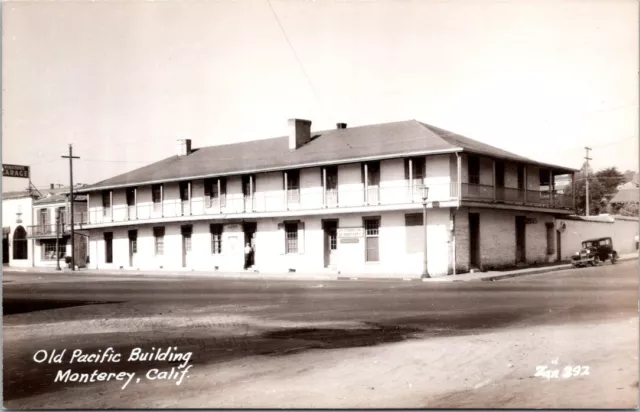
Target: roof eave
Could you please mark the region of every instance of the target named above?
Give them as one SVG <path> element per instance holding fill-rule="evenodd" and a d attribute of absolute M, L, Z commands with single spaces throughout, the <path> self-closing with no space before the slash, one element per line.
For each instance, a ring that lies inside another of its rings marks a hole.
<path fill-rule="evenodd" d="M 576 169 L 537 161 L 530 159 L 518 160 L 505 156 L 499 156 L 495 154 L 484 151 L 478 150 L 466 149 L 462 149 L 463 152 L 471 153 L 485 156 L 495 158 L 501 158 L 514 161 L 518 161 L 524 163 L 529 163 L 533 165 L 543 166 L 552 168 L 556 170 L 567 171 L 571 173 L 576 173 L 580 171 L 580 169 Z"/>
<path fill-rule="evenodd" d="M 114 189 L 147 185 L 176 182 L 181 181 L 248 174 L 274 172 L 295 169 L 317 167 L 342 164 L 355 163 L 365 161 L 386 160 L 396 158 L 403 158 L 424 155 L 431 155 L 461 152 L 464 150 L 459 147 L 436 150 L 399 153 L 387 155 L 372 156 L 353 158 L 335 161 L 335 160 L 302 164 L 247 170 L 193 176 L 189 176 L 138 182 L 127 183 L 114 185 L 107 185 L 101 186 L 97 185 L 76 190 L 75 193 L 88 193 L 93 191 Z"/>

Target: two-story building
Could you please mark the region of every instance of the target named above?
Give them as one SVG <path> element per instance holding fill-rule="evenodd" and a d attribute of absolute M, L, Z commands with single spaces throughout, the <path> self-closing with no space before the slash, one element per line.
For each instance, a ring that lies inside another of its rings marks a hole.
<path fill-rule="evenodd" d="M 27 237 L 33 240 L 33 247 L 34 253 L 33 266 L 40 267 L 56 267 L 60 258 L 61 265 L 65 265 L 65 258 L 71 255 L 71 231 L 69 210 L 71 210 L 69 188 L 52 188 L 48 191 L 43 191 L 43 196 L 33 201 L 33 225 L 27 226 Z M 74 195 L 74 225 L 77 230 L 75 234 L 75 264 L 80 267 L 85 267 L 88 247 L 88 235 L 81 230 L 88 218 L 87 203 L 86 195 Z M 75 190 L 85 186 L 81 185 L 75 188 Z"/>
<path fill-rule="evenodd" d="M 574 200 L 555 190 L 556 177 L 568 174 L 572 180 L 576 170 L 537 162 L 414 120 L 350 128 L 341 122 L 334 130 L 312 132 L 309 120 L 291 119 L 289 136 L 192 149 L 190 140 L 178 140 L 178 152 L 171 157 L 79 190 L 88 196 L 88 221 L 83 227 L 90 233 L 90 268 L 170 269 L 235 271 L 243 269 L 243 249 L 248 242 L 255 248 L 254 269 L 261 271 L 335 272 L 368 275 L 420 276 L 422 272 L 425 235 L 423 216 L 423 188 L 428 188 L 426 234 L 428 270 L 431 277 L 451 273 L 555 260 L 556 237 L 555 218 L 573 213 Z"/>

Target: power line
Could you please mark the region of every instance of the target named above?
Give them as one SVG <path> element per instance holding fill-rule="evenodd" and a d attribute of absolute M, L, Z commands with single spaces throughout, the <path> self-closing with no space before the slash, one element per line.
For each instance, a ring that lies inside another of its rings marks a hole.
<path fill-rule="evenodd" d="M 267 0 L 267 3 L 277 23 L 280 28 L 285 39 L 291 51 L 299 65 L 311 88 L 317 101 L 319 100 L 318 95 L 304 67 L 297 54 L 284 29 L 279 18 L 276 13 L 272 5 L 270 0 Z"/>

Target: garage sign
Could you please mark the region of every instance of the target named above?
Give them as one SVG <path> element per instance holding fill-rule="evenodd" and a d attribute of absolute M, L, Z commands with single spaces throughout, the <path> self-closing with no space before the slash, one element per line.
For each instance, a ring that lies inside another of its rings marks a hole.
<path fill-rule="evenodd" d="M 30 171 L 29 166 L 5 164 L 4 164 L 2 166 L 3 177 L 9 177 L 30 178 Z"/>

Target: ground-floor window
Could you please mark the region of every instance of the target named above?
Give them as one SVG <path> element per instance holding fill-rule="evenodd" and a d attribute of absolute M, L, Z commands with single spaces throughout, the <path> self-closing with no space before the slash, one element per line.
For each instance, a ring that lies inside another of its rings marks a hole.
<path fill-rule="evenodd" d="M 164 242 L 165 228 L 163 227 L 154 227 L 153 230 L 154 235 L 155 253 L 157 255 L 163 255 L 164 253 Z"/>
<path fill-rule="evenodd" d="M 222 224 L 210 224 L 211 242 L 211 254 L 222 254 Z"/>
<path fill-rule="evenodd" d="M 104 234 L 105 250 L 105 263 L 113 263 L 113 232 L 105 232 Z"/>
<path fill-rule="evenodd" d="M 380 220 L 379 216 L 374 218 L 365 218 L 364 221 L 365 234 L 366 254 L 365 258 L 366 262 L 379 262 L 379 236 Z"/>
<path fill-rule="evenodd" d="M 41 252 L 42 260 L 54 260 L 58 258 L 64 259 L 66 252 L 66 241 L 62 242 L 61 240 L 58 244 L 58 256 L 56 256 L 56 240 L 51 240 L 41 240 Z"/>
<path fill-rule="evenodd" d="M 287 254 L 298 253 L 298 223 L 285 223 L 285 237 L 286 241 L 285 246 L 285 250 Z"/>

